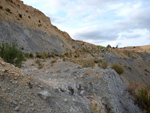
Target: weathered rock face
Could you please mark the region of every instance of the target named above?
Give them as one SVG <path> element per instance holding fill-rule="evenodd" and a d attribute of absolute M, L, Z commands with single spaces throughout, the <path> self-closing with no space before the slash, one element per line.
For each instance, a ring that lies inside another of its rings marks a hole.
<path fill-rule="evenodd" d="M 48 34 L 42 31 L 38 30 L 31 29 L 21 24 L 12 22 L 4 21 L 0 21 L 0 41 L 12 43 L 16 43 L 21 47 L 23 47 L 25 52 L 34 52 L 32 53 L 39 52 L 51 52 L 60 53 L 64 53 L 66 49 L 67 48 L 65 43 L 57 36 L 53 34 Z"/>
<path fill-rule="evenodd" d="M 123 55 L 127 58 L 123 58 L 116 54 L 111 52 L 101 53 L 99 55 L 95 55 L 98 57 L 102 57 L 103 60 L 107 61 L 110 65 L 115 64 L 119 64 L 123 67 L 124 71 L 124 76 L 123 74 L 122 78 L 126 78 L 126 81 L 125 81 L 127 85 L 132 85 L 132 83 L 136 84 L 136 87 L 141 86 L 143 85 L 148 86 L 150 85 L 150 75 L 149 77 L 150 73 L 150 54 L 148 53 L 141 53 L 130 51 L 132 52 L 124 51 L 122 52 L 127 52 L 127 53 Z M 120 53 L 121 55 L 121 52 Z"/>
<path fill-rule="evenodd" d="M 60 62 L 62 61 L 55 63 L 51 68 L 50 65 L 50 61 L 46 61 L 46 63 L 44 69 L 39 70 L 32 67 L 28 66 L 29 67 L 24 69 L 28 69 L 28 73 L 32 74 L 32 75 L 37 78 L 42 82 L 40 83 L 44 83 L 49 86 L 50 89 L 46 89 L 47 92 L 50 92 L 51 96 L 50 100 L 49 107 L 52 108 L 52 113 L 70 112 L 73 113 L 111 113 L 109 112 L 116 113 L 142 113 L 142 112 L 138 106 L 134 104 L 134 101 L 132 96 L 128 93 L 126 85 L 123 83 L 120 77 L 114 70 L 110 69 L 102 69 L 97 67 L 91 68 L 82 68 L 79 66 L 75 64 L 68 62 Z M 55 106 L 59 105 L 59 109 Z M 42 92 L 44 88 L 46 87 L 42 87 Z"/>

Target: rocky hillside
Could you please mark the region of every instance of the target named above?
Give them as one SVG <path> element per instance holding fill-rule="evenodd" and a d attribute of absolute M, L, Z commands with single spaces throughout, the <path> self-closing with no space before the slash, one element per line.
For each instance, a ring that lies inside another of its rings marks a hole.
<path fill-rule="evenodd" d="M 30 54 L 23 63 L 21 68 L 18 68 L 11 64 L 5 62 L 0 57 L 0 113 L 137 113 L 148 112 L 149 105 L 143 104 L 138 94 L 139 89 L 145 89 L 150 91 L 150 46 L 117 48 L 108 48 L 98 49 L 101 48 L 92 44 L 72 39 L 66 32 L 61 31 L 55 26 L 51 24 L 50 18 L 46 17 L 42 12 L 29 6 L 23 4 L 23 2 L 19 0 L 0 0 L 0 41 L 12 43 L 16 43 L 21 47 L 24 52 L 30 52 L 34 53 L 39 52 L 52 52 L 53 54 L 45 54 L 45 57 L 38 57 L 38 55 Z M 113 69 L 113 65 L 118 65 L 117 69 Z M 58 55 L 58 54 L 66 53 L 63 55 Z"/>
<path fill-rule="evenodd" d="M 0 3 L 0 41 L 2 41 L 12 43 L 16 43 L 22 48 L 24 48 L 24 52 L 34 52 L 32 53 L 39 52 L 52 52 L 59 53 L 59 54 L 72 51 L 72 52 L 76 50 L 77 49 L 82 50 L 82 47 L 75 42 L 77 41 L 72 40 L 69 35 L 65 32 L 61 31 L 55 26 L 51 24 L 50 18 L 46 17 L 43 13 L 36 9 L 31 7 L 31 6 L 24 5 L 22 1 L 18 0 L 1 0 Z"/>
<path fill-rule="evenodd" d="M 47 59 L 46 61 L 42 61 L 44 67 L 39 69 L 35 61 L 31 59 L 26 62 L 23 67 L 23 72 L 19 69 L 10 64 L 4 62 L 0 59 L 0 112 L 3 113 L 46 113 L 142 113 L 139 107 L 134 103 L 134 99 L 129 93 L 126 86 L 123 82 L 118 74 L 113 70 L 109 68 L 105 69 L 100 68 L 96 66 L 97 67 L 91 68 L 92 67 L 85 68 L 70 62 L 63 62 L 60 58 L 53 64 L 50 62 L 54 59 Z"/>

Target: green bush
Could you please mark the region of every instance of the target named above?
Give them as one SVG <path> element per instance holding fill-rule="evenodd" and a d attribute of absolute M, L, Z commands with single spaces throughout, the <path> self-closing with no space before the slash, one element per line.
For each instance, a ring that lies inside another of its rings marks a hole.
<path fill-rule="evenodd" d="M 29 58 L 29 53 L 26 53 L 24 54 L 25 58 Z"/>
<path fill-rule="evenodd" d="M 146 111 L 148 113 L 150 113 L 150 92 L 146 89 L 142 89 L 140 90 L 139 90 L 138 94 L 136 94 L 137 103 L 143 107 Z"/>
<path fill-rule="evenodd" d="M 124 71 L 122 66 L 118 65 L 119 64 L 114 64 L 114 66 L 113 64 L 111 68 L 115 70 L 119 75 L 123 74 Z"/>
<path fill-rule="evenodd" d="M 24 53 L 20 50 L 18 48 L 16 44 L 1 43 L 0 46 L 0 57 L 2 57 L 4 61 L 8 62 L 9 63 L 13 64 L 18 67 L 20 67 L 23 60 L 25 60 L 24 55 Z"/>

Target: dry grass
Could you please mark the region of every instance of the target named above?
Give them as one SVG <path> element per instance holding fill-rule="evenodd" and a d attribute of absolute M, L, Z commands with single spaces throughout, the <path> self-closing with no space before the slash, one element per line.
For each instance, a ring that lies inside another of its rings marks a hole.
<path fill-rule="evenodd" d="M 71 58 L 73 59 L 67 59 L 70 61 L 77 64 L 82 66 L 83 67 L 94 67 L 95 65 L 95 63 L 94 58 L 73 58 L 75 59 Z"/>
<path fill-rule="evenodd" d="M 132 95 L 134 95 L 134 93 L 138 93 L 138 90 L 140 90 L 144 88 L 145 88 L 145 84 L 144 86 L 141 82 L 130 82 L 128 86 L 128 92 Z"/>
<path fill-rule="evenodd" d="M 44 64 L 42 64 L 40 59 L 38 59 L 34 62 L 38 64 L 38 68 L 41 69 L 44 67 Z"/>
<path fill-rule="evenodd" d="M 128 87 L 128 92 L 135 97 L 135 103 L 139 105 L 139 106 L 143 108 L 145 113 L 149 113 L 150 111 L 150 84 L 149 83 L 146 85 L 144 85 L 140 82 L 130 82 L 129 86 Z"/>
<path fill-rule="evenodd" d="M 102 62 L 98 64 L 98 66 L 104 69 L 106 69 L 108 67 L 108 63 L 106 61 L 102 61 Z"/>
<path fill-rule="evenodd" d="M 122 66 L 117 64 L 113 64 L 111 68 L 115 70 L 119 75 L 123 74 L 124 70 Z"/>
<path fill-rule="evenodd" d="M 58 60 L 54 59 L 50 62 L 53 64 L 57 62 L 57 61 Z"/>
<path fill-rule="evenodd" d="M 84 73 L 85 75 L 89 75 L 91 72 L 91 70 L 85 70 Z"/>
<path fill-rule="evenodd" d="M 91 102 L 91 113 L 104 113 L 104 109 L 102 107 L 102 105 L 101 107 L 97 100 L 95 97 Z"/>

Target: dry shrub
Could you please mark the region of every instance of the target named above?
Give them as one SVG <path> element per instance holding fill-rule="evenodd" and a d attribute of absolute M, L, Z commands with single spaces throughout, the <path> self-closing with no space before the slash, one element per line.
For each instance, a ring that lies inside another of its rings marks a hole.
<path fill-rule="evenodd" d="M 119 75 L 123 74 L 124 70 L 122 66 L 117 64 L 113 64 L 111 68 L 115 70 Z"/>
<path fill-rule="evenodd" d="M 84 73 L 85 75 L 89 75 L 91 72 L 91 70 L 85 70 Z"/>
<path fill-rule="evenodd" d="M 57 62 L 58 61 L 55 59 L 50 62 L 53 64 Z"/>
<path fill-rule="evenodd" d="M 95 97 L 92 101 L 91 99 L 91 113 L 104 113 L 104 110 Z"/>
<path fill-rule="evenodd" d="M 102 61 L 100 58 L 96 57 L 94 59 L 95 64 L 96 63 L 101 63 Z"/>
<path fill-rule="evenodd" d="M 146 88 L 139 90 L 138 93 L 135 94 L 136 99 L 136 103 L 144 109 L 144 112 L 149 113 L 150 113 L 150 89 Z"/>
<path fill-rule="evenodd" d="M 34 62 L 38 64 L 38 68 L 41 69 L 44 67 L 44 64 L 42 64 L 40 59 L 38 59 Z"/>
<path fill-rule="evenodd" d="M 32 53 L 30 53 L 29 56 L 30 58 L 34 58 L 34 54 Z"/>
<path fill-rule="evenodd" d="M 106 61 L 102 61 L 102 62 L 98 64 L 98 66 L 104 69 L 106 69 L 108 67 L 108 63 Z"/>
<path fill-rule="evenodd" d="M 145 113 L 150 113 L 150 84 L 149 83 L 146 85 L 144 85 L 140 82 L 130 82 L 130 83 L 128 87 L 128 92 L 135 97 L 135 103 L 139 105 L 139 106 L 143 108 Z"/>
<path fill-rule="evenodd" d="M 94 67 L 95 65 L 94 58 L 77 58 L 75 59 L 67 59 L 70 61 L 77 64 L 81 65 L 83 67 Z"/>
<path fill-rule="evenodd" d="M 130 80 L 128 87 L 128 91 L 131 95 L 135 95 L 133 94 L 138 93 L 138 90 L 140 90 L 144 88 L 145 88 L 145 84 L 144 86 L 141 82 L 131 82 Z"/>

